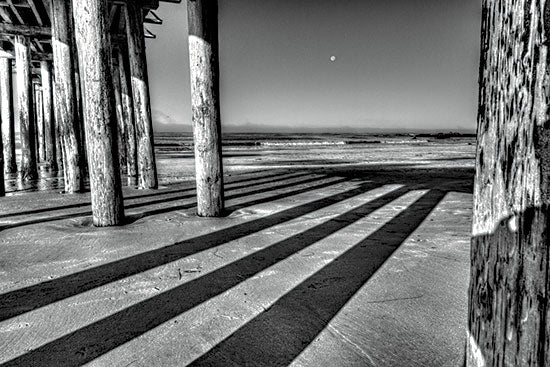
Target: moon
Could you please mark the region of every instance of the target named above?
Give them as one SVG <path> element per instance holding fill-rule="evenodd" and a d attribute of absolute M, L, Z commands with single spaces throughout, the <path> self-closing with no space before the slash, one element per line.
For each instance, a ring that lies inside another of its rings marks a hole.
<path fill-rule="evenodd" d="M 336 61 L 336 56 L 332 55 L 331 57 L 330 55 L 330 61 L 332 62 Z"/>

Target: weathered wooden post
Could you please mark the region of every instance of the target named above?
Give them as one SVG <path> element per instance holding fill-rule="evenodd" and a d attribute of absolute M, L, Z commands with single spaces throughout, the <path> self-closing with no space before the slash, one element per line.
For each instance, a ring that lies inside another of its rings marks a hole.
<path fill-rule="evenodd" d="M 109 226 L 122 224 L 124 217 L 124 211 L 116 139 L 117 126 L 114 99 L 111 62 L 111 44 L 109 32 L 108 13 L 108 5 L 107 0 L 73 0 L 77 47 L 79 55 L 79 62 L 82 79 L 82 88 L 86 99 L 84 111 L 84 118 L 87 138 L 88 160 L 92 204 L 93 222 L 95 226 Z"/>
<path fill-rule="evenodd" d="M 125 125 L 122 102 L 121 90 L 120 77 L 120 72 L 118 62 L 118 51 L 113 49 L 113 58 L 112 62 L 113 68 L 113 84 L 114 88 L 116 109 L 117 123 L 117 135 L 119 158 L 119 164 L 122 172 L 126 171 L 126 150 Z"/>
<path fill-rule="evenodd" d="M 59 123 L 55 117 L 55 112 L 54 114 L 54 124 L 55 134 L 56 158 L 57 168 L 58 172 L 63 170 L 64 177 L 66 177 L 63 160 L 63 158 L 65 155 L 62 143 L 62 137 L 61 128 L 59 124 Z M 54 110 L 55 111 L 55 107 Z"/>
<path fill-rule="evenodd" d="M 31 74 L 31 64 L 29 39 L 23 36 L 15 36 L 15 46 L 17 79 L 17 88 L 20 130 L 21 150 L 21 162 L 20 166 L 21 178 L 24 180 L 32 180 L 38 178 L 38 174 L 36 162 L 36 156 L 34 134 L 35 134 L 33 121 L 34 117 L 33 104 L 33 88 Z"/>
<path fill-rule="evenodd" d="M 4 172 L 4 168 L 3 170 L 4 164 L 4 160 L 3 143 L 1 138 L 0 140 L 0 197 L 6 196 L 5 195 L 5 191 Z"/>
<path fill-rule="evenodd" d="M 43 107 L 42 90 L 41 85 L 35 84 L 34 88 L 35 104 L 36 127 L 37 145 L 37 156 L 38 162 L 44 161 L 45 154 L 44 139 L 44 128 Z"/>
<path fill-rule="evenodd" d="M 218 9 L 217 0 L 187 0 L 188 15 L 190 71 L 193 127 L 196 176 L 198 216 L 221 216 L 224 210 L 221 129 L 219 91 L 218 23 Z"/>
<path fill-rule="evenodd" d="M 483 0 L 478 131 L 478 144 L 474 198 L 471 280 L 469 306 L 469 333 L 467 349 L 467 366 L 544 366 L 550 364 L 550 281 L 549 276 L 550 216 L 549 210 L 550 198 L 550 67 L 549 61 L 550 15 L 548 1 L 512 0 Z"/>
<path fill-rule="evenodd" d="M 56 152 L 55 135 L 55 128 L 53 106 L 53 95 L 52 84 L 51 63 L 48 61 L 41 61 L 42 98 L 43 102 L 44 136 L 44 142 L 45 154 L 44 159 L 50 170 L 57 171 Z"/>
<path fill-rule="evenodd" d="M 133 99 L 128 77 L 128 70 L 129 70 L 127 54 L 121 48 L 118 54 L 118 62 L 120 74 L 120 83 L 123 111 L 123 118 L 125 122 L 125 134 L 127 141 L 127 154 L 126 156 L 127 164 L 128 186 L 137 186 L 137 149 L 133 103 Z"/>
<path fill-rule="evenodd" d="M 146 189 L 157 188 L 158 184 L 156 164 L 154 150 L 154 142 L 148 81 L 146 55 L 145 50 L 145 40 L 143 28 L 143 11 L 138 1 L 128 1 L 124 9 L 126 25 L 126 31 L 128 42 L 128 50 L 133 98 L 134 113 L 137 141 L 138 173 L 139 187 Z"/>
<path fill-rule="evenodd" d="M 1 124 L 4 158 L 4 173 L 16 173 L 17 171 L 15 147 L 15 131 L 13 98 L 12 73 L 12 67 L 11 60 L 7 58 L 0 58 L 0 92 Z"/>
<path fill-rule="evenodd" d="M 73 33 L 71 17 L 71 1 L 59 0 L 52 0 L 52 39 L 54 74 L 54 109 L 56 121 L 59 125 L 60 136 L 61 140 L 60 144 L 63 150 L 63 165 L 65 180 L 65 192 L 70 193 L 80 192 L 83 188 L 82 155 L 82 144 L 79 123 L 77 116 L 77 100 L 75 79 L 75 64 L 73 52 Z"/>

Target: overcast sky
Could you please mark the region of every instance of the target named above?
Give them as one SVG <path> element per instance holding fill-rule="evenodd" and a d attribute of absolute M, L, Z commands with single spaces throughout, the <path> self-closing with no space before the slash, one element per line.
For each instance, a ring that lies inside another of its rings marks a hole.
<path fill-rule="evenodd" d="M 480 5 L 476 0 L 219 0 L 222 125 L 240 125 L 334 127 L 349 126 L 353 128 L 424 128 L 442 130 L 462 128 L 475 129 L 479 53 Z M 147 41 L 147 45 L 153 114 L 158 123 L 175 123 L 190 124 L 189 70 L 188 61 L 186 0 L 179 4 L 162 3 L 157 13 L 165 22 L 162 26 L 146 25 L 158 38 Z"/>

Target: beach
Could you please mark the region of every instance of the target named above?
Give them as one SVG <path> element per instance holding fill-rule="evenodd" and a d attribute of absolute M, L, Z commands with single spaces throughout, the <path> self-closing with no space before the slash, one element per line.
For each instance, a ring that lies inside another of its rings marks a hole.
<path fill-rule="evenodd" d="M 159 134 L 155 137 L 160 189 L 142 190 L 124 186 L 126 225 L 113 228 L 94 228 L 91 224 L 90 194 L 60 195 L 59 178 L 44 172 L 42 183 L 23 185 L 12 179 L 0 210 L 0 365 L 5 366 L 188 366 L 462 366 L 467 320 L 467 294 L 470 266 L 470 242 L 475 140 L 471 138 L 326 134 L 232 134 L 224 137 L 224 156 L 226 215 L 221 218 L 200 218 L 195 215 L 194 164 L 190 134 Z"/>

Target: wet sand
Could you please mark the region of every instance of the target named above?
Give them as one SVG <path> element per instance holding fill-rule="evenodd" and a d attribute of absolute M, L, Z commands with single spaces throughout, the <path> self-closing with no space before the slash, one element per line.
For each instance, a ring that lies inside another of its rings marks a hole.
<path fill-rule="evenodd" d="M 195 217 L 191 157 L 184 151 L 163 151 L 159 158 L 159 170 L 163 185 L 158 191 L 123 188 L 128 224 L 116 228 L 100 229 L 90 226 L 89 194 L 59 195 L 59 189 L 26 193 L 16 192 L 1 201 L 0 217 L 0 366 L 180 366 L 184 365 L 211 366 L 459 366 L 463 361 L 469 269 L 469 243 L 474 147 L 467 144 L 434 144 L 427 146 L 328 147 L 278 150 L 226 149 L 227 217 L 208 220 Z"/>

